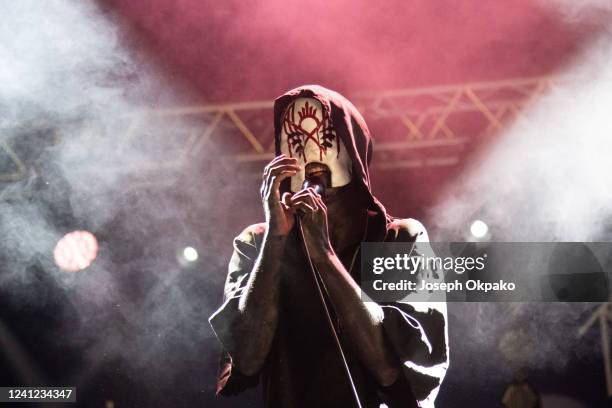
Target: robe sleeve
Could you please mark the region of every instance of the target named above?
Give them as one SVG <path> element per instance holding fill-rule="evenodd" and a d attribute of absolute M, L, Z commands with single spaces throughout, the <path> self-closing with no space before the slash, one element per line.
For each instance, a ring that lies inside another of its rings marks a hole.
<path fill-rule="evenodd" d="M 446 303 L 442 301 L 431 302 L 419 301 L 411 302 L 409 297 L 401 301 L 381 304 L 383 312 L 383 327 L 387 338 L 393 350 L 400 361 L 403 375 L 409 384 L 419 407 L 434 407 L 434 401 L 449 365 L 447 315 Z M 425 230 L 419 222 L 414 220 L 402 220 L 409 222 L 409 225 L 401 225 L 398 233 L 396 242 L 413 241 L 417 251 L 424 254 L 433 255 Z M 420 270 L 419 274 L 421 278 L 437 280 L 443 279 L 443 271 Z"/>
<path fill-rule="evenodd" d="M 257 237 L 263 234 L 261 225 L 257 224 L 246 228 L 241 234 L 234 239 L 233 246 L 233 253 L 229 263 L 227 276 L 224 288 L 223 305 L 208 318 L 213 330 L 218 339 L 225 348 L 232 342 L 232 334 L 231 326 L 238 311 L 238 303 L 248 281 L 249 276 L 259 252 L 259 245 Z M 216 395 L 235 395 L 258 384 L 260 375 L 247 376 L 238 371 L 232 361 L 231 355 L 227 351 L 223 351 L 220 359 L 216 390 Z"/>

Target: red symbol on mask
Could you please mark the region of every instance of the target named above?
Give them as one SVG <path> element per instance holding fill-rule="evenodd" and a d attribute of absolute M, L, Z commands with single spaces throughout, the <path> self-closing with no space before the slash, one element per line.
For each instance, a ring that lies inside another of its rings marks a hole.
<path fill-rule="evenodd" d="M 322 121 L 316 116 L 317 109 L 307 102 L 305 104 L 298 113 L 298 121 L 295 120 L 295 101 L 287 108 L 282 122 L 284 131 L 287 135 L 287 145 L 290 156 L 293 157 L 294 153 L 303 158 L 304 162 L 307 162 L 305 155 L 305 147 L 307 143 L 312 142 L 319 148 L 320 158 L 321 161 L 326 154 L 328 149 L 333 149 L 333 143 L 336 137 L 330 118 L 325 109 L 322 110 Z M 313 121 L 315 125 L 310 131 L 306 130 L 303 126 L 306 121 Z M 339 143 L 336 143 L 339 156 L 340 150 Z"/>

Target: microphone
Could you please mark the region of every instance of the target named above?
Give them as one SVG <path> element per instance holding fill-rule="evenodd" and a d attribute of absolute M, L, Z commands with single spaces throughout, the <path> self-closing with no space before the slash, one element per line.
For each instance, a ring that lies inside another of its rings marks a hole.
<path fill-rule="evenodd" d="M 307 177 L 304 181 L 302 185 L 302 189 L 308 188 L 312 188 L 316 191 L 315 192 L 322 196 L 324 195 L 326 187 L 326 183 L 322 178 L 315 176 L 310 176 L 312 177 Z"/>
<path fill-rule="evenodd" d="M 305 179 L 302 185 L 302 189 L 310 188 L 314 189 L 315 192 L 321 196 L 323 196 L 325 192 L 326 185 L 325 181 L 321 178 L 316 176 L 310 176 Z M 301 209 L 298 209 L 297 214 L 299 216 L 303 216 L 303 213 Z"/>

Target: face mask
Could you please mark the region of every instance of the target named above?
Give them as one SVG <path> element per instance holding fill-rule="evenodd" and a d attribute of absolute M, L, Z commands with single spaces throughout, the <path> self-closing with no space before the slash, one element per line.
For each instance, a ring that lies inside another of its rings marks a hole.
<path fill-rule="evenodd" d="M 310 163 L 320 163 L 326 165 L 331 173 L 331 187 L 340 187 L 346 185 L 351 181 L 352 163 L 346 148 L 336 133 L 328 113 L 324 111 L 322 104 L 314 98 L 296 98 L 287 108 L 282 118 L 281 141 L 281 152 L 297 159 L 301 169 L 296 175 L 291 178 L 291 191 L 296 192 L 300 190 L 305 179 L 305 166 Z"/>

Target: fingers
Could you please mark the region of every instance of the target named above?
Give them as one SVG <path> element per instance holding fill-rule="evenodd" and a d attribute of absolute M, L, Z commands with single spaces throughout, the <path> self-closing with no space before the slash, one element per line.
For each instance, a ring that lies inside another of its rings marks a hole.
<path fill-rule="evenodd" d="M 321 196 L 312 189 L 311 189 L 314 194 L 314 199 L 317 206 L 319 208 L 324 212 L 326 213 L 327 211 L 326 205 L 325 205 Z"/>
<path fill-rule="evenodd" d="M 290 161 L 295 160 L 296 162 L 296 159 L 292 157 L 288 157 L 284 154 L 280 154 L 282 155 L 277 156 L 270 161 L 266 166 L 266 168 L 275 166 L 277 164 L 282 161 Z"/>
<path fill-rule="evenodd" d="M 288 193 L 284 193 L 281 199 L 281 203 L 286 210 L 297 211 L 307 214 L 314 214 L 320 211 L 326 212 L 326 207 L 320 195 L 312 188 L 306 188 L 294 194 Z"/>
<path fill-rule="evenodd" d="M 303 213 L 308 214 L 312 214 L 316 212 L 316 208 L 306 202 L 302 201 L 293 204 L 292 209 L 296 211 L 300 211 Z"/>
<path fill-rule="evenodd" d="M 326 206 L 323 201 L 321 196 L 312 188 L 306 188 L 297 193 L 290 197 L 291 203 L 290 205 L 295 207 L 300 203 L 305 203 L 308 207 L 307 206 L 308 211 L 304 210 L 307 213 L 311 213 L 313 214 L 321 210 L 325 215 L 327 211 Z"/>
<path fill-rule="evenodd" d="M 282 173 L 286 171 L 291 171 L 295 173 L 296 173 L 302 168 L 298 165 L 294 164 L 280 164 L 271 168 L 270 168 L 268 173 L 264 175 L 264 180 L 273 178 L 277 177 Z"/>
<path fill-rule="evenodd" d="M 299 170 L 299 166 L 283 166 L 282 168 L 276 169 L 272 171 L 269 177 L 268 183 L 272 185 L 273 188 L 277 188 L 284 179 L 294 176 Z"/>
<path fill-rule="evenodd" d="M 292 196 L 293 199 L 304 196 L 310 196 L 314 198 L 318 198 L 321 202 L 322 204 L 322 199 L 320 195 L 316 192 L 314 188 L 310 187 L 308 187 L 298 192 Z"/>
<path fill-rule="evenodd" d="M 317 206 L 312 204 L 314 202 L 309 195 L 303 195 L 298 197 L 294 199 L 295 196 L 287 192 L 283 194 L 281 199 L 281 203 L 284 208 L 289 211 L 294 212 L 299 210 L 304 213 L 313 213 L 317 210 Z"/>
<path fill-rule="evenodd" d="M 288 168 L 284 169 L 280 169 L 267 177 L 262 183 L 262 186 L 260 191 L 263 198 L 269 197 L 271 193 L 277 191 L 281 182 L 286 178 L 291 177 L 297 173 L 297 170 L 292 168 Z"/>
<path fill-rule="evenodd" d="M 279 154 L 281 155 L 277 156 L 270 161 L 268 165 L 271 166 L 275 165 L 276 164 L 281 161 L 297 161 L 297 159 L 293 157 L 288 157 L 288 156 L 284 154 Z"/>
<path fill-rule="evenodd" d="M 286 208 L 284 209 L 288 209 L 290 208 L 292 203 L 291 198 L 292 194 L 288 192 L 285 192 L 282 197 L 281 200 L 281 204 Z"/>
<path fill-rule="evenodd" d="M 264 175 L 264 183 L 276 185 L 275 187 L 279 186 L 281 181 L 296 174 L 301 168 L 297 163 L 297 160 L 293 158 L 285 158 L 277 161 L 272 165 L 265 166 Z"/>
<path fill-rule="evenodd" d="M 288 157 L 284 154 L 276 157 L 265 166 L 263 174 L 264 179 L 268 177 L 272 172 L 272 170 L 277 169 L 281 166 L 288 165 L 292 165 L 297 166 L 297 158 Z"/>
<path fill-rule="evenodd" d="M 304 193 L 301 192 L 291 197 L 291 206 L 302 209 L 307 213 L 317 212 L 318 208 L 317 204 L 312 194 Z"/>
<path fill-rule="evenodd" d="M 271 197 L 271 193 L 275 193 L 277 191 L 280 184 L 283 180 L 296 174 L 301 169 L 298 164 L 297 159 L 280 155 L 272 160 L 264 169 L 262 186 L 260 191 L 262 198 L 266 199 Z"/>

